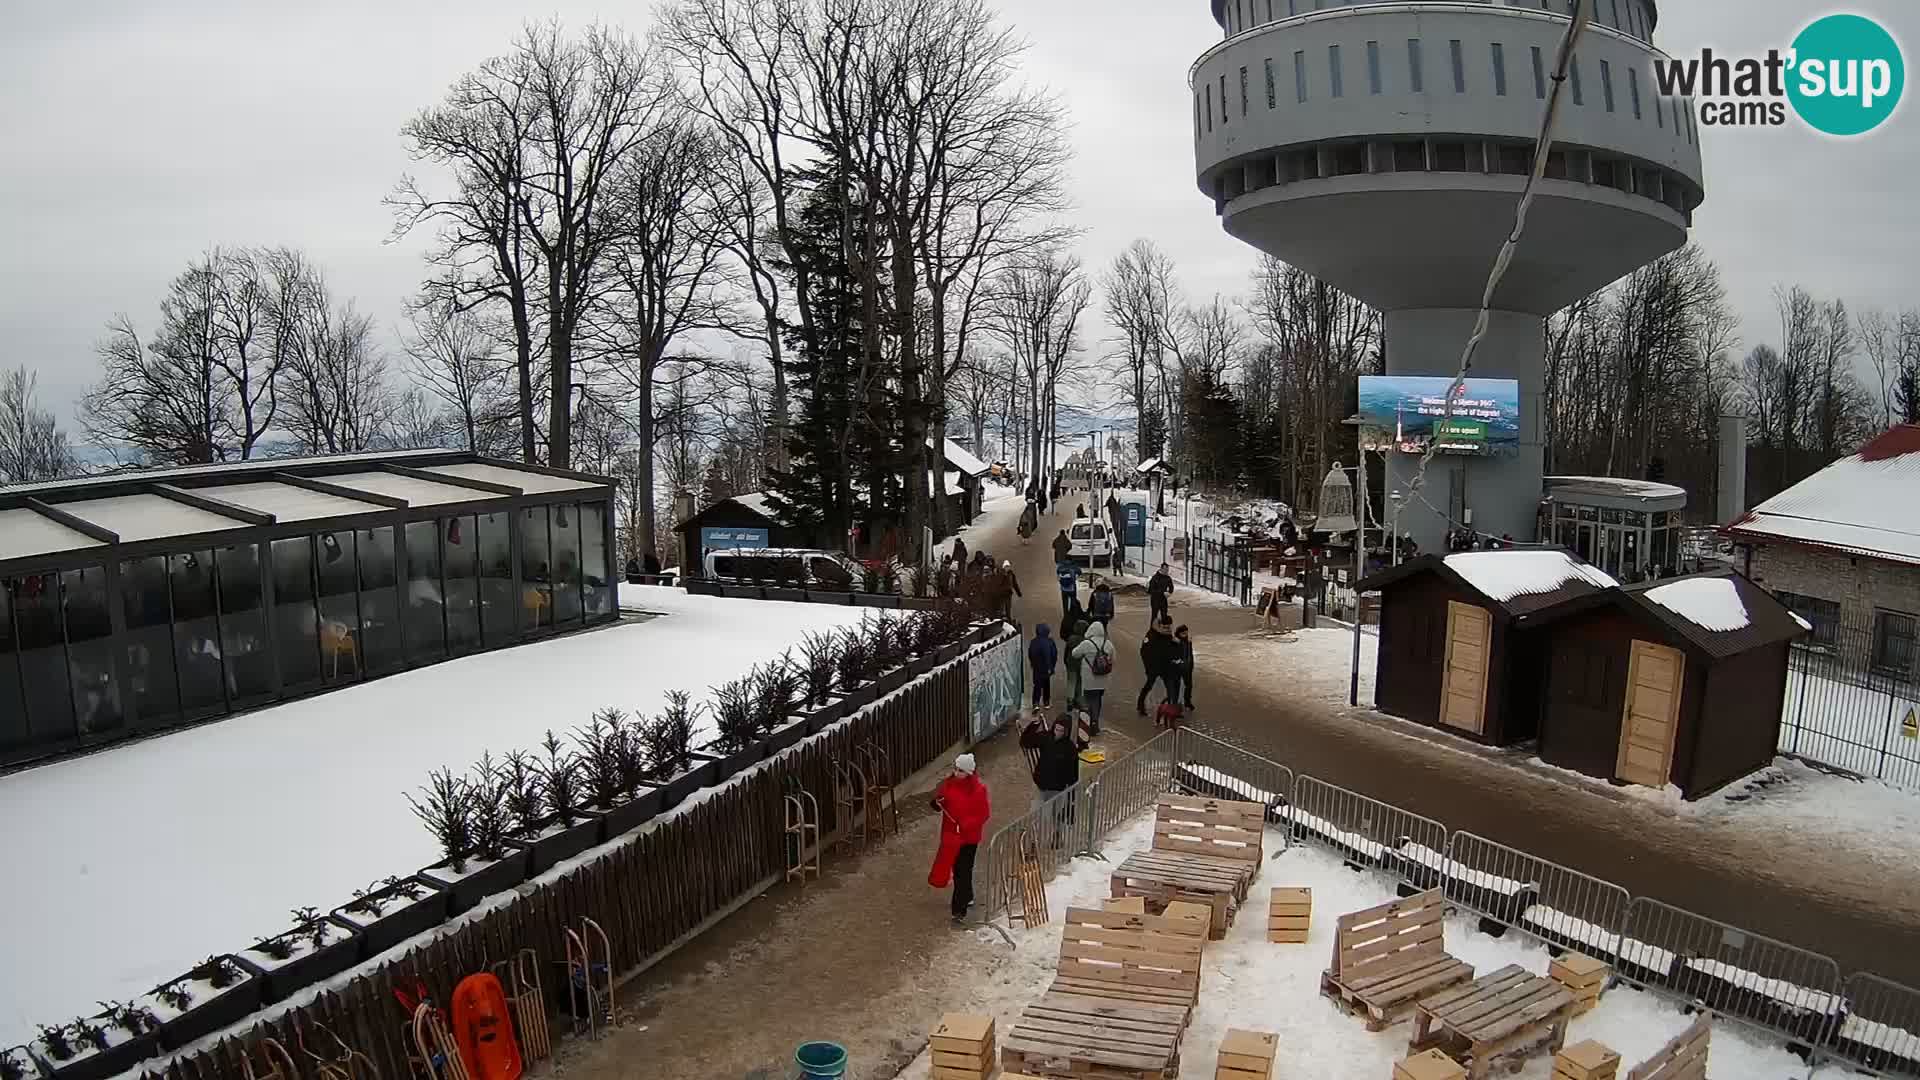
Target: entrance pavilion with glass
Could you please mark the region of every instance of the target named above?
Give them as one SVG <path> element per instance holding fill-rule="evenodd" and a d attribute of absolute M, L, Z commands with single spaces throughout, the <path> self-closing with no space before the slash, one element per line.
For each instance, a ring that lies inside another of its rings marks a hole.
<path fill-rule="evenodd" d="M 617 618 L 611 518 L 615 482 L 607 478 L 437 450 L 153 470 L 0 489 L 0 765 L 152 733 L 240 710 Z"/>
<path fill-rule="evenodd" d="M 1679 566 L 1686 490 L 1664 483 L 1611 477 L 1551 476 L 1544 478 L 1545 497 L 1540 513 L 1540 541 L 1567 549 L 1625 584 L 1675 575 Z"/>

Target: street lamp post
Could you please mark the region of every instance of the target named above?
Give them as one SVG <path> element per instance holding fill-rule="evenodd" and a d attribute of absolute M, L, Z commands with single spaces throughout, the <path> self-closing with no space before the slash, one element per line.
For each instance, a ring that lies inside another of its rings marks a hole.
<path fill-rule="evenodd" d="M 1364 571 L 1365 527 L 1368 514 L 1366 452 L 1362 438 L 1362 417 L 1357 414 L 1342 422 L 1355 428 L 1358 459 L 1354 516 L 1356 523 L 1355 535 L 1353 580 L 1350 584 L 1354 604 L 1351 614 L 1353 622 L 1353 636 L 1351 660 L 1349 705 L 1358 705 L 1358 682 L 1361 653 L 1361 612 L 1359 583 Z"/>

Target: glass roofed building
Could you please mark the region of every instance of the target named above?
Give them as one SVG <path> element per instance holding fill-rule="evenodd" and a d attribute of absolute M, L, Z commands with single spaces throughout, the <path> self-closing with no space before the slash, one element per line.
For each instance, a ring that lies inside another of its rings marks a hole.
<path fill-rule="evenodd" d="M 615 618 L 611 480 L 603 477 L 431 450 L 145 471 L 0 489 L 0 765 L 165 729 L 226 713 Z"/>

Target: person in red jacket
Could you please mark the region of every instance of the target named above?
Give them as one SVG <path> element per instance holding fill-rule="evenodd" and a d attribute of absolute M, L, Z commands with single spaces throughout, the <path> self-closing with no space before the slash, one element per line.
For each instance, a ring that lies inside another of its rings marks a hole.
<path fill-rule="evenodd" d="M 952 774 L 938 786 L 932 804 L 942 813 L 940 843 L 928 881 L 933 888 L 943 888 L 952 880 L 951 915 L 956 926 L 964 925 L 964 917 L 973 903 L 973 869 L 978 847 L 991 811 L 987 788 L 977 775 L 975 758 L 970 752 L 956 757 Z"/>

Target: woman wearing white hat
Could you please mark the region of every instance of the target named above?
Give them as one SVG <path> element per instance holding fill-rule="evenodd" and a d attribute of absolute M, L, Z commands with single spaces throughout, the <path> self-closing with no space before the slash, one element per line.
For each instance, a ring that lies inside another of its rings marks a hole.
<path fill-rule="evenodd" d="M 986 787 L 978 776 L 974 754 L 964 752 L 955 759 L 952 774 L 941 783 L 935 793 L 932 805 L 942 813 L 940 843 L 928 880 L 931 887 L 944 889 L 951 880 L 952 888 L 951 914 L 955 925 L 963 925 L 965 916 L 973 901 L 973 868 L 978 846 L 990 814 L 990 800 Z"/>

